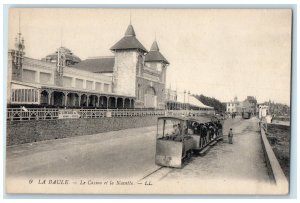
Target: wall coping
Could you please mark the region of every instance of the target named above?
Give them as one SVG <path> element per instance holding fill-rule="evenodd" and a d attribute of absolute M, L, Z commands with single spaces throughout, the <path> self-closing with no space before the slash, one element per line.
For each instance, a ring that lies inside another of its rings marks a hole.
<path fill-rule="evenodd" d="M 266 134 L 262 126 L 260 130 L 261 132 L 262 144 L 264 145 L 263 149 L 265 152 L 266 158 L 268 159 L 267 162 L 269 162 L 268 168 L 271 173 L 278 188 L 285 193 L 288 193 L 289 184 L 287 179 L 283 172 L 283 171 L 278 161 L 266 136 Z"/>

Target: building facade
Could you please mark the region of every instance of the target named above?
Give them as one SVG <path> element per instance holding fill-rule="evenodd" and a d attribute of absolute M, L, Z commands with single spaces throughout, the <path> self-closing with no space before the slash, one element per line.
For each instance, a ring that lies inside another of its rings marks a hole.
<path fill-rule="evenodd" d="M 165 92 L 166 70 L 169 63 L 166 59 L 160 52 L 157 42 L 154 41 L 149 51 L 140 43 L 136 37 L 133 26 L 130 24 L 127 29 L 123 38 L 110 48 L 114 56 L 105 56 L 85 59 L 87 60 L 82 60 L 66 47 L 61 47 L 55 52 L 40 60 L 26 57 L 24 50 L 25 50 L 24 41 L 21 37 L 21 33 L 17 36 L 15 49 L 9 50 L 8 59 L 8 88 L 7 103 L 12 106 L 25 105 L 30 105 L 48 107 L 76 107 L 80 108 L 84 107 L 103 108 L 142 108 L 165 109 Z"/>
<path fill-rule="evenodd" d="M 269 116 L 269 106 L 262 104 L 257 104 L 257 112 L 258 116 L 260 119 L 267 116 L 268 114 Z"/>
<path fill-rule="evenodd" d="M 253 115 L 256 115 L 257 100 L 256 99 L 254 96 L 247 96 L 247 97 L 242 103 L 242 112 L 249 112 Z"/>
<path fill-rule="evenodd" d="M 238 101 L 238 98 L 236 97 L 234 97 L 234 100 L 226 103 L 226 112 L 231 113 L 241 113 L 241 108 L 242 110 L 241 103 L 242 102 Z"/>
<path fill-rule="evenodd" d="M 229 113 L 236 113 L 240 114 L 244 112 L 249 112 L 253 115 L 256 115 L 256 111 L 257 101 L 254 96 L 247 96 L 247 98 L 243 101 L 242 102 L 238 101 L 237 97 L 234 98 L 234 100 L 226 103 L 226 111 Z"/>

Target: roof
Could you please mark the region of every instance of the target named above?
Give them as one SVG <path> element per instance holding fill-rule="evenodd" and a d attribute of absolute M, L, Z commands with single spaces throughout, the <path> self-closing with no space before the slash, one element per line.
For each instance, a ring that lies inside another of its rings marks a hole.
<path fill-rule="evenodd" d="M 125 33 L 125 36 L 136 36 L 135 33 L 135 32 L 132 25 L 130 24 L 127 29 Z"/>
<path fill-rule="evenodd" d="M 151 47 L 150 52 L 146 54 L 145 58 L 145 62 L 163 62 L 167 64 L 169 64 L 169 63 L 165 57 L 159 52 L 159 48 L 157 43 L 158 42 L 154 41 Z"/>
<path fill-rule="evenodd" d="M 114 56 L 108 56 L 104 57 L 91 58 L 84 60 L 77 64 L 71 67 L 73 67 L 82 70 L 83 70 L 95 73 L 112 73 L 115 61 L 115 60 Z"/>
<path fill-rule="evenodd" d="M 136 37 L 135 32 L 132 25 L 130 24 L 127 29 L 125 33 L 125 36 L 114 45 L 111 48 L 112 51 L 121 50 L 126 50 L 137 49 L 142 51 L 143 52 L 148 52 L 146 48 L 141 44 Z"/>
<path fill-rule="evenodd" d="M 71 50 L 65 47 L 60 47 L 60 49 L 59 47 L 60 51 L 64 53 L 67 60 L 70 60 L 76 63 L 79 63 L 81 60 L 78 56 L 74 55 Z M 52 59 L 51 60 L 55 59 L 53 60 L 57 60 L 58 51 L 55 52 L 46 56 L 45 59 L 48 58 Z"/>
<path fill-rule="evenodd" d="M 188 94 L 185 95 L 185 99 L 183 93 L 178 93 L 177 96 L 177 101 L 181 103 L 187 103 L 193 106 L 195 106 L 201 108 L 209 109 L 213 109 L 215 108 L 205 105 L 193 96 L 188 96 Z"/>

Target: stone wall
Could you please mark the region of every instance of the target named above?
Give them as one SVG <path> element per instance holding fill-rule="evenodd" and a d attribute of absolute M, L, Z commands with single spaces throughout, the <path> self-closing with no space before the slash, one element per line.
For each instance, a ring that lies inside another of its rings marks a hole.
<path fill-rule="evenodd" d="M 124 129 L 155 125 L 157 120 L 157 116 L 149 116 L 145 117 L 136 117 L 102 118 L 92 118 L 72 119 L 42 120 L 20 121 L 7 121 L 7 145 L 12 145 L 35 142 L 40 141 L 54 139 L 59 139 L 69 137 L 87 135 L 99 133 Z"/>
<path fill-rule="evenodd" d="M 113 92 L 118 94 L 130 96 L 135 96 L 136 82 L 136 69 L 138 56 L 138 52 L 134 51 L 127 51 L 123 50 L 125 51 L 119 51 L 115 52 L 115 56 L 114 77 L 114 90 Z"/>

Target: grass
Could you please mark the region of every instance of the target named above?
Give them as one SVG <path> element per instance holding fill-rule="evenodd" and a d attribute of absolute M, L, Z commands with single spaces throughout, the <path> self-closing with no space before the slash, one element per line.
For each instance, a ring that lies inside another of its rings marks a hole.
<path fill-rule="evenodd" d="M 277 158 L 282 169 L 284 173 L 288 180 L 289 180 L 290 172 L 290 130 L 277 127 L 278 126 L 272 126 L 272 127 L 268 129 L 267 137 L 276 157 Z"/>

